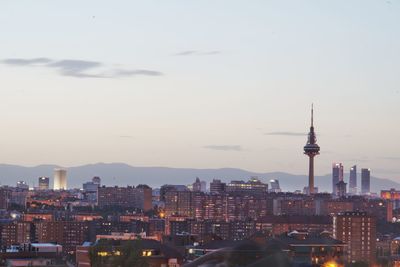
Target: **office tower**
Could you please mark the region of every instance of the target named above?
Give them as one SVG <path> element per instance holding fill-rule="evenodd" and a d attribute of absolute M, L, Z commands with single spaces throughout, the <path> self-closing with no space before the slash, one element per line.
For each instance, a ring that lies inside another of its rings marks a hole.
<path fill-rule="evenodd" d="M 361 193 L 364 194 L 369 194 L 370 192 L 370 169 L 364 168 L 362 168 L 361 171 Z"/>
<path fill-rule="evenodd" d="M 349 193 L 352 194 L 356 194 L 357 192 L 357 167 L 355 164 L 354 166 L 350 168 L 349 186 Z"/>
<path fill-rule="evenodd" d="M 343 167 L 342 163 L 333 163 L 332 168 L 332 193 L 333 195 L 337 195 L 337 189 L 336 185 L 341 181 L 343 181 Z"/>
<path fill-rule="evenodd" d="M 345 197 L 347 192 L 346 187 L 347 187 L 347 183 L 346 183 L 342 180 L 343 181 L 339 181 L 336 185 L 336 195 L 339 197 Z"/>
<path fill-rule="evenodd" d="M 66 190 L 67 188 L 67 173 L 65 169 L 55 169 L 54 172 L 54 190 Z"/>
<path fill-rule="evenodd" d="M 98 189 L 99 185 L 90 181 L 91 182 L 87 182 L 83 183 L 82 188 L 84 192 L 95 192 L 97 194 Z"/>
<path fill-rule="evenodd" d="M 210 193 L 213 194 L 223 194 L 226 190 L 226 183 L 222 183 L 221 180 L 217 179 L 213 179 L 213 180 L 210 184 Z"/>
<path fill-rule="evenodd" d="M 271 179 L 270 182 L 270 190 L 268 191 L 273 192 L 281 192 L 280 186 L 279 184 L 279 180 L 275 179 Z"/>
<path fill-rule="evenodd" d="M 98 177 L 96 176 L 91 179 L 93 180 L 85 183 L 83 183 L 82 189 L 83 187 L 84 199 L 87 200 L 93 203 L 97 202 L 97 196 L 98 188 L 99 188 L 101 184 L 101 179 Z"/>
<path fill-rule="evenodd" d="M 18 181 L 16 186 L 18 189 L 29 190 L 29 188 L 28 184 L 24 181 Z"/>
<path fill-rule="evenodd" d="M 48 190 L 49 188 L 49 178 L 47 177 L 39 177 L 38 179 L 38 183 L 39 187 L 38 185 L 39 190 Z"/>
<path fill-rule="evenodd" d="M 381 190 L 381 192 L 380 197 L 393 203 L 393 208 L 395 209 L 399 209 L 400 207 L 400 191 L 395 189 L 396 188 L 392 188 L 389 190 Z M 400 251 L 399 252 L 400 254 Z"/>
<path fill-rule="evenodd" d="M 319 154 L 320 148 L 317 144 L 316 141 L 316 135 L 314 131 L 313 120 L 313 107 L 312 105 L 311 112 L 311 124 L 310 131 L 308 135 L 308 139 L 307 143 L 304 147 L 304 154 L 308 156 L 309 158 L 309 175 L 308 192 L 309 194 L 313 194 L 315 193 L 314 180 L 314 157 Z"/>
<path fill-rule="evenodd" d="M 360 212 L 345 212 L 336 214 L 333 219 L 333 237 L 347 243 L 347 262 L 360 261 L 367 261 L 370 263 L 374 261 L 376 256 L 376 218 L 364 212 Z"/>

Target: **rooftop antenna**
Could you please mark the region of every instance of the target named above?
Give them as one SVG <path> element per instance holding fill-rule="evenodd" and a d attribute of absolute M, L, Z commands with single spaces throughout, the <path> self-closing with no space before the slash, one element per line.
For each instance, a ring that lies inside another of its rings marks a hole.
<path fill-rule="evenodd" d="M 311 111 L 311 127 L 313 127 L 313 104 L 312 102 Z"/>

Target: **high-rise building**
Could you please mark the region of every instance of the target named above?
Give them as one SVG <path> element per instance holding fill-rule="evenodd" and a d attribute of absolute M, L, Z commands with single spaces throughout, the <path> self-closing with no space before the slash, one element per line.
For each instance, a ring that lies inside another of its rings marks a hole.
<path fill-rule="evenodd" d="M 374 262 L 376 255 L 376 218 L 364 212 L 343 212 L 334 216 L 333 221 L 333 237 L 347 243 L 347 262 L 362 261 L 368 261 L 369 263 Z"/>
<path fill-rule="evenodd" d="M 39 177 L 38 180 L 38 186 L 39 190 L 48 190 L 49 188 L 49 180 L 51 180 L 47 177 Z"/>
<path fill-rule="evenodd" d="M 315 193 L 314 180 L 314 157 L 319 154 L 320 148 L 317 144 L 316 135 L 314 131 L 313 120 L 313 107 L 312 105 L 311 112 L 311 124 L 310 131 L 308 135 L 308 139 L 307 143 L 304 147 L 304 154 L 308 156 L 309 158 L 309 177 L 308 190 L 308 194 L 313 194 Z"/>
<path fill-rule="evenodd" d="M 97 197 L 98 189 L 100 185 L 100 181 L 94 178 L 96 178 L 101 179 L 97 177 L 95 177 L 90 181 L 85 183 L 84 182 L 82 187 L 83 191 L 84 199 L 89 201 L 90 202 L 97 202 Z"/>
<path fill-rule="evenodd" d="M 113 187 L 108 187 L 104 186 L 98 187 L 97 192 L 97 205 L 100 207 L 129 207 L 138 208 L 148 212 L 152 207 L 152 190 L 149 186 L 145 185 L 139 185 L 135 188 L 134 186 L 120 187 L 117 186 Z"/>
<path fill-rule="evenodd" d="M 280 186 L 279 184 L 279 180 L 275 179 L 271 179 L 270 182 L 270 190 L 268 191 L 273 192 L 281 192 Z"/>
<path fill-rule="evenodd" d="M 18 189 L 29 190 L 29 185 L 24 181 L 18 181 L 16 186 Z"/>
<path fill-rule="evenodd" d="M 361 171 L 361 193 L 364 194 L 369 194 L 370 192 L 370 169 L 364 168 L 362 168 Z"/>
<path fill-rule="evenodd" d="M 355 165 L 350 168 L 349 186 L 349 193 L 352 194 L 356 194 L 357 192 L 357 166 Z"/>
<path fill-rule="evenodd" d="M 338 197 L 345 197 L 347 192 L 346 187 L 347 187 L 347 183 L 346 183 L 342 180 L 343 181 L 339 181 L 336 185 L 336 192 Z"/>
<path fill-rule="evenodd" d="M 341 181 L 343 181 L 343 167 L 342 163 L 333 163 L 332 168 L 332 193 L 333 195 L 337 195 L 337 187 L 336 185 Z"/>
<path fill-rule="evenodd" d="M 66 190 L 67 188 L 67 171 L 64 169 L 55 169 L 54 172 L 54 190 Z"/>
<path fill-rule="evenodd" d="M 225 192 L 226 188 L 226 183 L 221 182 L 221 180 L 217 179 L 213 179 L 213 180 L 210 184 L 210 193 L 213 194 L 221 194 Z"/>

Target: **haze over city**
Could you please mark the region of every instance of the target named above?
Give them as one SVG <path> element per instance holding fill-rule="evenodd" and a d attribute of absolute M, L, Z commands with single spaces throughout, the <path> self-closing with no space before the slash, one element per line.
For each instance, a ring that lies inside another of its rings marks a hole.
<path fill-rule="evenodd" d="M 316 131 L 321 153 L 315 160 L 315 174 L 320 175 L 330 174 L 332 162 L 343 162 L 346 171 L 353 165 L 370 168 L 374 176 L 400 181 L 399 105 L 400 31 L 399 1 L 363 1 L 253 1 L 245 6 L 238 1 L 117 1 L 61 1 L 1 1 L 0 6 L 0 29 L 1 33 L 0 68 L 1 75 L 0 107 L 2 163 L 30 166 L 42 164 L 55 164 L 67 167 L 98 162 L 123 162 L 135 166 L 157 166 L 199 168 L 235 167 L 257 172 L 281 171 L 307 175 L 307 158 L 303 152 L 310 121 L 310 105 L 314 102 Z"/>

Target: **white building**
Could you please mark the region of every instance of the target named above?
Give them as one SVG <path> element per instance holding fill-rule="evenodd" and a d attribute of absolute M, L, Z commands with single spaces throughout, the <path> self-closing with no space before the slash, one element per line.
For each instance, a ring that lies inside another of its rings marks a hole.
<path fill-rule="evenodd" d="M 54 190 L 63 190 L 67 189 L 67 171 L 64 169 L 55 169 L 54 172 Z"/>

